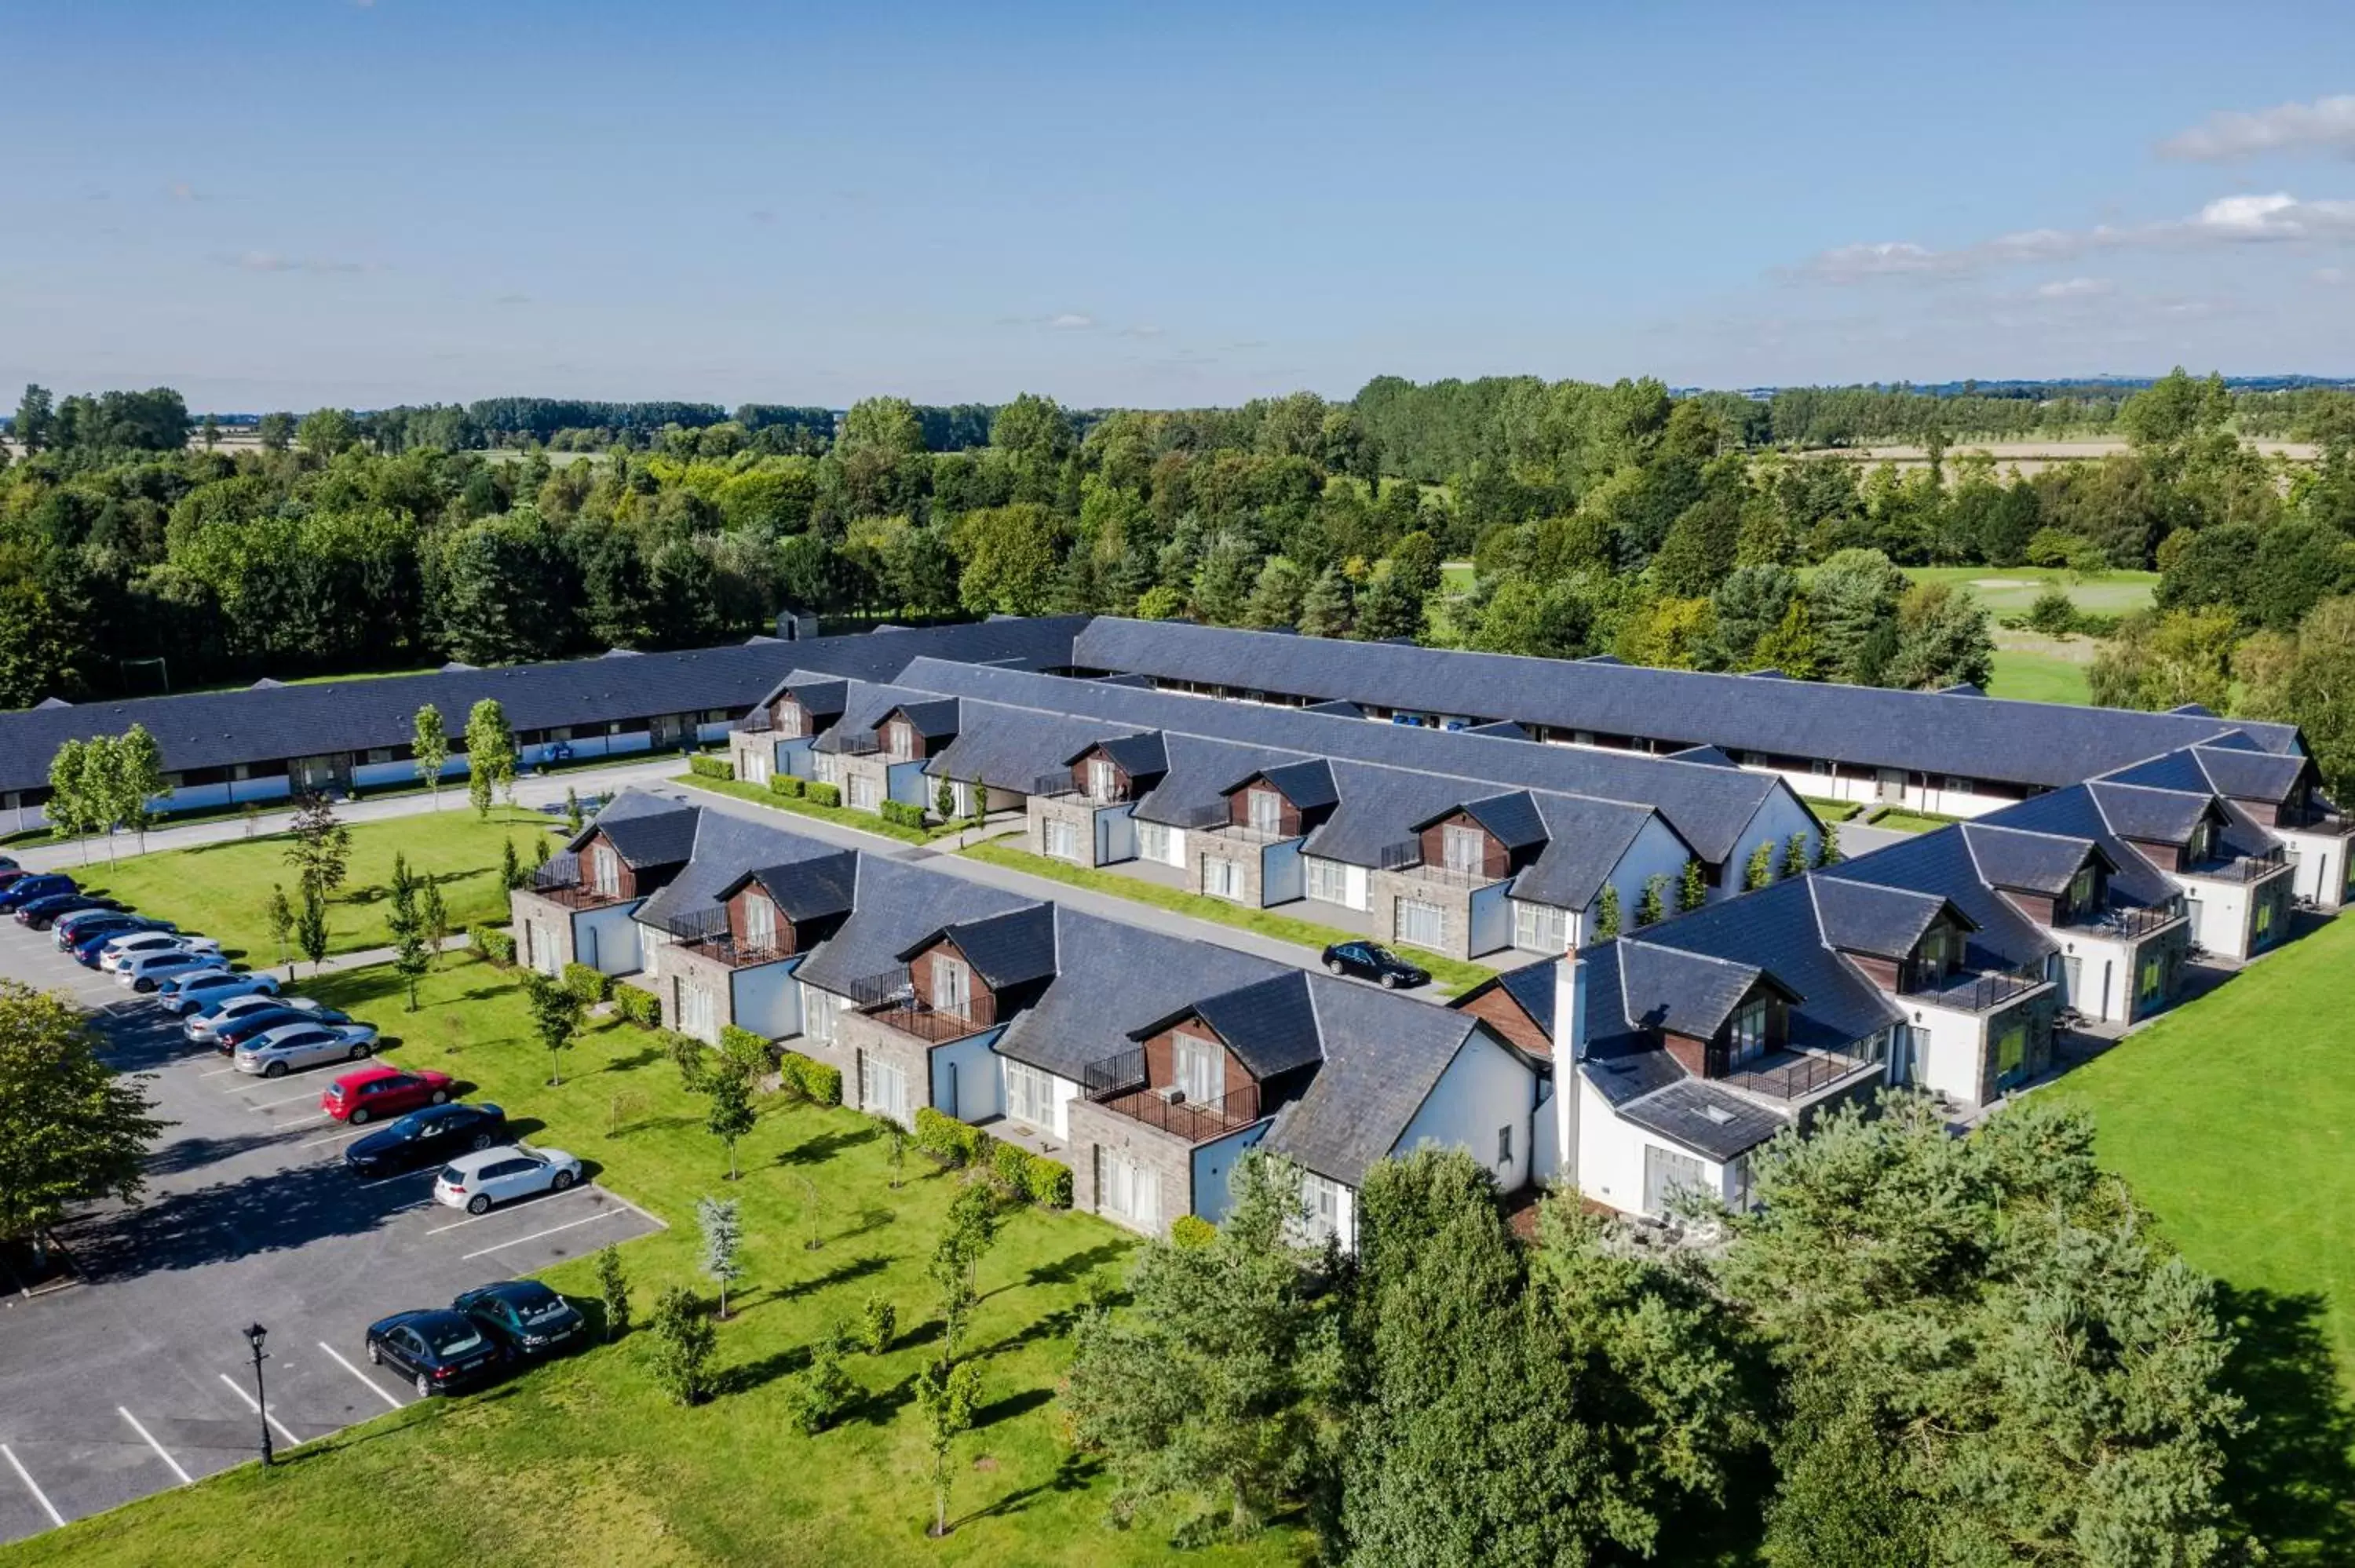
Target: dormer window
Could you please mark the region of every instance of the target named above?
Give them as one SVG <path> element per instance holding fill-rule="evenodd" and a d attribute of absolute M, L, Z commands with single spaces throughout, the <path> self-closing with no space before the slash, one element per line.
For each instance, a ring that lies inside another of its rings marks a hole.
<path fill-rule="evenodd" d="M 2206 860 L 2211 851 L 2213 832 L 2212 824 L 2204 821 L 2194 827 L 2184 851 L 2185 864 L 2197 864 Z"/>
<path fill-rule="evenodd" d="M 595 892 L 606 897 L 618 897 L 620 894 L 620 863 L 618 854 L 608 845 L 601 843 L 592 848 L 590 859 L 592 885 Z"/>
<path fill-rule="evenodd" d="M 782 737 L 794 738 L 801 737 L 805 732 L 805 721 L 803 709 L 797 702 L 788 699 L 778 704 L 775 717 L 775 729 Z"/>
<path fill-rule="evenodd" d="M 1486 859 L 1486 834 L 1476 827 L 1451 824 L 1443 829 L 1443 847 L 1445 869 L 1455 872 L 1475 873 L 1483 869 Z"/>
<path fill-rule="evenodd" d="M 1273 834 L 1281 832 L 1283 797 L 1274 789 L 1263 787 L 1254 787 L 1247 791 L 1246 800 L 1249 824 L 1254 831 Z"/>
<path fill-rule="evenodd" d="M 1091 798 L 1099 800 L 1108 800 L 1114 798 L 1116 790 L 1116 777 L 1114 766 L 1107 758 L 1096 757 L 1090 759 L 1087 765 L 1088 792 Z"/>
<path fill-rule="evenodd" d="M 1729 1024 L 1728 1060 L 1730 1065 L 1737 1066 L 1755 1060 L 1766 1054 L 1769 1010 L 1767 1001 L 1763 996 L 1753 998 L 1736 1010 Z"/>
<path fill-rule="evenodd" d="M 745 944 L 748 948 L 758 950 L 771 949 L 776 946 L 776 907 L 768 898 L 755 895 L 745 899 Z"/>
<path fill-rule="evenodd" d="M 896 720 L 887 726 L 886 742 L 890 758 L 896 763 L 913 759 L 916 746 L 913 726 L 905 720 Z"/>
<path fill-rule="evenodd" d="M 2079 870 L 2070 883 L 2066 896 L 2066 912 L 2071 915 L 2080 915 L 2087 912 L 2094 906 L 2096 872 L 2089 863 Z"/>
<path fill-rule="evenodd" d="M 1174 1085 L 1188 1101 L 1207 1105 L 1224 1097 L 1222 1054 L 1218 1044 L 1180 1033 L 1172 1035 Z"/>

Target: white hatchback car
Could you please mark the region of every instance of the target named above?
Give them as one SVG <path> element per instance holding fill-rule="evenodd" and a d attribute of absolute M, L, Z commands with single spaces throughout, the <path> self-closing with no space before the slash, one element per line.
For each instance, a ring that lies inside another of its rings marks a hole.
<path fill-rule="evenodd" d="M 129 957 L 114 972 L 117 982 L 139 992 L 154 992 L 162 982 L 179 975 L 217 969 L 220 961 L 218 954 L 186 948 L 146 952 Z"/>
<path fill-rule="evenodd" d="M 183 1016 L 183 1036 L 192 1044 L 214 1044 L 216 1030 L 256 1012 L 271 1009 L 314 1010 L 316 1004 L 303 998 L 288 998 L 256 991 L 208 1004 Z"/>
<path fill-rule="evenodd" d="M 439 1202 L 479 1215 L 499 1203 L 543 1192 L 562 1192 L 579 1182 L 583 1172 L 580 1160 L 563 1151 L 511 1145 L 462 1154 L 444 1166 L 436 1178 L 432 1194 Z"/>
<path fill-rule="evenodd" d="M 118 973 L 136 957 L 166 951 L 195 951 L 209 955 L 218 962 L 218 944 L 215 939 L 161 930 L 144 930 L 111 939 L 101 948 L 100 968 L 106 972 Z"/>
<path fill-rule="evenodd" d="M 219 1003 L 244 996 L 260 995 L 274 998 L 280 984 L 274 976 L 257 971 L 232 971 L 215 958 L 208 968 L 185 972 L 160 985 L 157 999 L 166 1011 L 184 1017 L 207 1010 Z"/>

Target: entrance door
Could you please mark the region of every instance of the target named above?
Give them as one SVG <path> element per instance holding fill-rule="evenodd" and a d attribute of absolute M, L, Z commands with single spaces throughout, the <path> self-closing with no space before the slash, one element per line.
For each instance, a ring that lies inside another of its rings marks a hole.
<path fill-rule="evenodd" d="M 1902 804 L 1905 798 L 1907 775 L 1902 769 L 1882 768 L 1878 771 L 1878 799 L 1883 803 Z"/>
<path fill-rule="evenodd" d="M 1664 1215 L 1676 1194 L 1681 1192 L 1703 1190 L 1702 1169 L 1700 1160 L 1654 1145 L 1646 1145 L 1644 1212 L 1653 1215 Z"/>

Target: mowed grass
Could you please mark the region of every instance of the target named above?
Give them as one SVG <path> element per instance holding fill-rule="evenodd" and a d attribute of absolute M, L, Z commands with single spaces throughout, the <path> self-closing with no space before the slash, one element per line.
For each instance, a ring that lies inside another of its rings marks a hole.
<path fill-rule="evenodd" d="M 2017 567 L 1907 567 L 1904 574 L 1914 582 L 1943 582 L 1968 588 L 1976 599 L 1997 615 L 2025 613 L 2043 593 L 2055 585 L 2063 588 L 2079 609 L 2099 614 L 2122 614 L 2150 607 L 2158 576 L 2155 572 L 2119 570 L 2076 579 L 2065 569 L 2021 566 Z"/>
<path fill-rule="evenodd" d="M 2028 650 L 1998 647 L 1995 652 L 1988 695 L 2000 698 L 2083 705 L 2092 702 L 2086 664 L 2051 654 Z"/>
<path fill-rule="evenodd" d="M 533 1040 L 517 978 L 470 956 L 453 958 L 424 983 L 421 1012 L 401 1012 L 397 977 L 381 966 L 324 979 L 309 991 L 383 1027 L 397 1062 L 452 1072 L 521 1121 L 530 1140 L 579 1154 L 602 1181 L 673 1227 L 623 1248 L 641 1321 L 664 1284 L 711 1288 L 698 1274 L 693 1202 L 707 1193 L 741 1201 L 747 1271 L 718 1330 L 719 1395 L 695 1409 L 672 1404 L 649 1376 L 645 1330 L 473 1396 L 418 1404 L 299 1450 L 274 1473 L 250 1466 L 0 1550 L 0 1564 L 138 1568 L 152 1564 L 1130 1564 L 1180 1560 L 1154 1531 L 1114 1531 L 1102 1525 L 1107 1482 L 1062 1439 L 1053 1390 L 1070 1358 L 1068 1332 L 1097 1270 L 1124 1272 L 1136 1241 L 1091 1215 L 1015 1209 L 980 1269 L 981 1303 L 960 1349 L 985 1369 L 978 1428 L 955 1445 L 948 1539 L 927 1541 L 931 1470 L 911 1390 L 943 1331 L 924 1268 L 960 1179 L 909 1149 L 896 1190 L 885 1139 L 866 1117 L 763 1097 L 731 1185 L 723 1146 L 704 1129 L 707 1101 L 687 1091 L 652 1032 L 600 1020 L 564 1057 L 561 1087 L 548 1087 L 549 1057 Z M 791 1395 L 810 1346 L 875 1295 L 897 1306 L 900 1336 L 887 1354 L 847 1359 L 858 1397 L 837 1426 L 814 1437 L 800 1433 Z M 1305 1535 L 1279 1529 L 1246 1548 L 1182 1553 L 1188 1564 L 1275 1564 L 1305 1559 Z M 576 1298 L 592 1294 L 594 1226 L 576 1232 L 581 1255 L 547 1277 Z"/>
<path fill-rule="evenodd" d="M 495 807 L 487 821 L 479 818 L 460 789 L 441 811 L 351 824 L 351 853 L 346 885 L 327 903 L 332 953 L 357 951 L 389 944 L 385 889 L 396 853 L 404 853 L 412 871 L 438 878 L 453 931 L 471 922 L 506 918 L 508 902 L 499 879 L 502 841 L 513 839 L 524 865 L 532 864 L 536 839 L 547 836 L 553 818 L 517 808 Z M 281 833 L 123 858 L 111 867 L 102 858 L 72 871 L 80 883 L 221 941 L 225 950 L 258 967 L 275 962 L 279 951 L 265 914 L 272 885 L 283 886 L 294 901 L 295 876 L 284 855 L 292 835 Z"/>

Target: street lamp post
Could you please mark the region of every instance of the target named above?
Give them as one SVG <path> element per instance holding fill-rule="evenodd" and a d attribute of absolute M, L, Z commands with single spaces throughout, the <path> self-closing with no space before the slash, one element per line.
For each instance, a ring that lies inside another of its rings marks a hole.
<path fill-rule="evenodd" d="M 266 1358 L 263 1349 L 267 1330 L 256 1321 L 244 1331 L 251 1349 L 257 1407 L 261 1419 L 261 1461 L 266 1468 L 274 1464 L 272 1443 L 266 1405 L 266 1393 L 263 1384 L 262 1363 Z"/>

